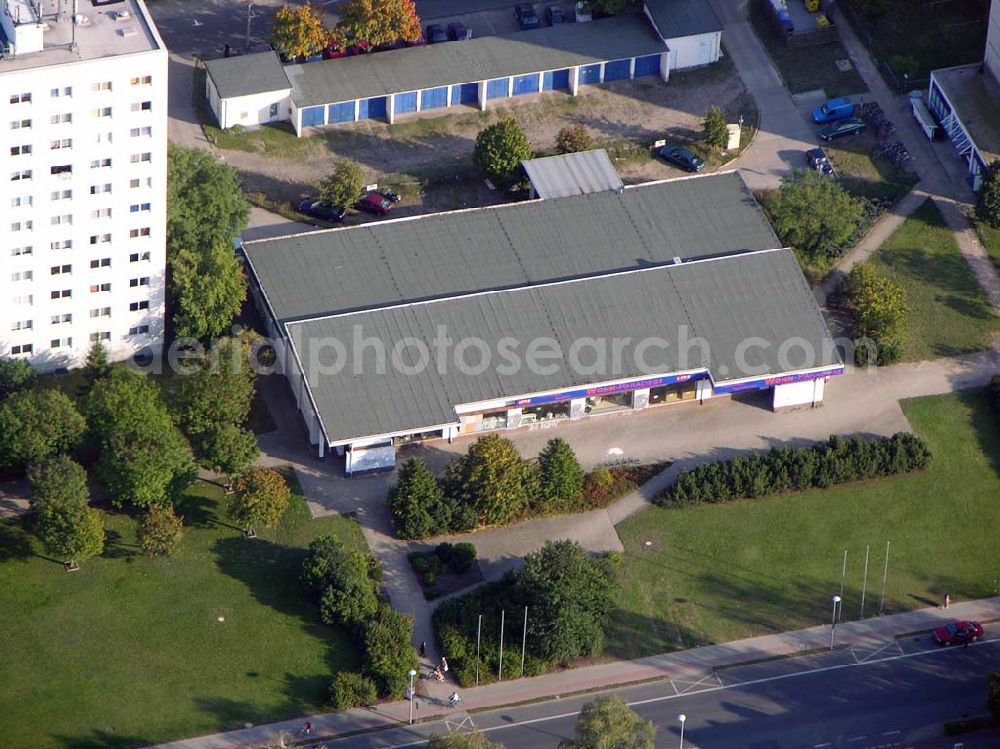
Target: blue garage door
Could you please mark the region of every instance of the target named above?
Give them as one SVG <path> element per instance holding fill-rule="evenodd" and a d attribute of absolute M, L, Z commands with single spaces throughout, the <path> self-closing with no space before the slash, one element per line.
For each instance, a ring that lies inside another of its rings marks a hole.
<path fill-rule="evenodd" d="M 326 106 L 305 107 L 302 111 L 302 127 L 323 125 Z"/>
<path fill-rule="evenodd" d="M 543 90 L 562 90 L 569 89 L 569 77 L 570 73 L 569 69 L 545 72 L 543 75 Z"/>
<path fill-rule="evenodd" d="M 637 77 L 651 75 L 658 75 L 660 68 L 660 58 L 662 57 L 659 54 L 636 58 L 634 76 Z"/>
<path fill-rule="evenodd" d="M 504 98 L 508 96 L 509 79 L 507 78 L 488 80 L 487 87 L 487 99 Z"/>
<path fill-rule="evenodd" d="M 388 97 L 374 97 L 376 98 L 362 99 L 359 103 L 359 119 L 384 119 L 387 115 L 387 103 Z"/>
<path fill-rule="evenodd" d="M 400 114 L 417 111 L 417 91 L 395 94 L 394 103 L 394 114 Z"/>
<path fill-rule="evenodd" d="M 593 64 L 595 65 L 581 66 L 579 74 L 579 84 L 591 84 L 600 83 L 600 64 Z"/>
<path fill-rule="evenodd" d="M 478 104 L 478 83 L 466 83 L 453 86 L 451 90 L 451 105 L 464 104 Z"/>
<path fill-rule="evenodd" d="M 355 101 L 330 104 L 328 108 L 327 122 L 331 124 L 334 123 L 349 122 L 354 120 L 355 106 Z"/>
<path fill-rule="evenodd" d="M 448 87 L 441 87 L 439 88 L 423 90 L 420 95 L 421 99 L 420 106 L 422 110 L 447 107 L 449 102 L 448 95 L 449 91 Z"/>
<path fill-rule="evenodd" d="M 627 80 L 630 76 L 631 59 L 610 61 L 605 64 L 604 81 Z"/>
<path fill-rule="evenodd" d="M 513 88 L 513 92 L 514 96 L 532 93 L 537 93 L 539 90 L 539 76 L 535 74 L 514 77 Z"/>

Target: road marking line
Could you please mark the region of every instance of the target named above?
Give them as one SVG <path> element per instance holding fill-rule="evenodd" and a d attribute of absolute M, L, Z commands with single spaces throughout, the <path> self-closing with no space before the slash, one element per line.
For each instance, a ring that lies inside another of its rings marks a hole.
<path fill-rule="evenodd" d="M 863 736 L 859 736 L 848 738 L 848 742 L 862 741 L 866 739 L 866 735 L 861 735 Z"/>
<path fill-rule="evenodd" d="M 825 747 L 832 746 L 831 742 L 825 742 L 823 743 L 815 744 L 813 749 L 822 749 Z"/>
<path fill-rule="evenodd" d="M 882 736 L 890 736 L 897 735 L 901 734 L 901 730 L 897 729 L 898 730 L 887 731 L 883 732 Z"/>

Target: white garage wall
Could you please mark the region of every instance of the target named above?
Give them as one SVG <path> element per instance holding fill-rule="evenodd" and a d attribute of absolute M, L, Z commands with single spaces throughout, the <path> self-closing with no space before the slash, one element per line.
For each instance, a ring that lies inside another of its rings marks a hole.
<path fill-rule="evenodd" d="M 680 69 L 713 63 L 719 59 L 721 46 L 721 31 L 712 33 L 668 39 L 667 44 L 669 49 L 675 54 L 673 68 Z"/>
<path fill-rule="evenodd" d="M 274 121 L 287 121 L 290 116 L 291 106 L 290 89 L 238 97 L 234 97 L 221 100 L 220 106 L 221 112 L 213 106 L 222 129 L 226 129 L 238 125 L 245 127 L 251 127 Z M 278 104 L 276 116 L 271 117 L 271 108 L 273 104 Z"/>

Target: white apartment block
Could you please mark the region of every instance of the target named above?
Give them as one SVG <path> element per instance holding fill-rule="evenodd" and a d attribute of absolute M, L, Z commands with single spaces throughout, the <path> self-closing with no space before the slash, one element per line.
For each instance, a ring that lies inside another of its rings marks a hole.
<path fill-rule="evenodd" d="M 141 350 L 161 348 L 164 323 L 167 142 L 167 52 L 142 0 L 93 3 L 89 0 L 0 0 L 0 341 L 0 356 L 25 357 L 40 371 L 79 365 L 94 340 L 103 341 L 113 358 L 120 359 Z"/>

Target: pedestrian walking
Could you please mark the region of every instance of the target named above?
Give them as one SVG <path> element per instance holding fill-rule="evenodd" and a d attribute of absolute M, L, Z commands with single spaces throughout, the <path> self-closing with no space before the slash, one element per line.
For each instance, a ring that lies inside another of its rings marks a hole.
<path fill-rule="evenodd" d="M 422 658 L 426 657 L 426 641 L 421 641 L 419 648 L 419 656 Z"/>
<path fill-rule="evenodd" d="M 453 708 L 458 706 L 461 702 L 461 698 L 457 692 L 453 692 L 449 700 L 449 706 Z"/>
<path fill-rule="evenodd" d="M 444 675 L 439 666 L 434 669 L 432 673 L 433 678 L 439 682 L 444 682 Z"/>
<path fill-rule="evenodd" d="M 312 730 L 313 726 L 311 721 L 307 721 L 304 725 L 303 730 L 304 735 L 309 736 L 312 734 Z"/>
<path fill-rule="evenodd" d="M 944 608 L 947 609 L 950 607 L 951 600 L 950 593 L 946 593 L 944 599 Z"/>
<path fill-rule="evenodd" d="M 445 673 L 449 672 L 448 671 L 448 665 L 447 661 L 445 657 L 442 657 L 441 662 L 441 670 Z"/>

